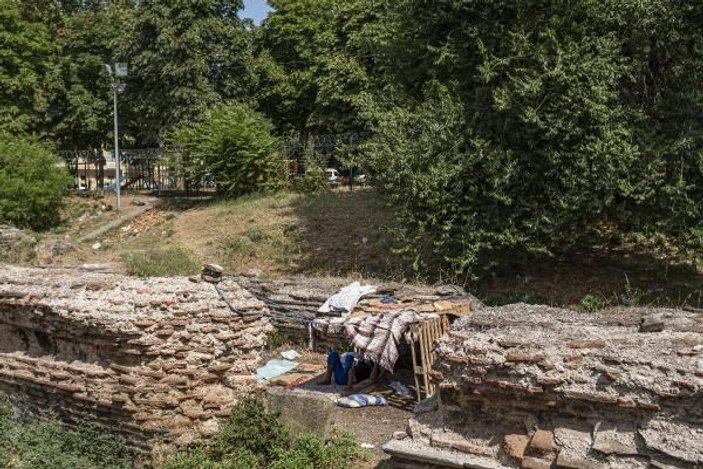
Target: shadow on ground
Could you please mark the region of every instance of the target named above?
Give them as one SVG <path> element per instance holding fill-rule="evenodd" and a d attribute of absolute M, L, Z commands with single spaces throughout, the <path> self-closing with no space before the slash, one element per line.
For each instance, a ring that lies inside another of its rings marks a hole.
<path fill-rule="evenodd" d="M 373 190 L 362 188 L 351 192 L 333 192 L 299 199 L 291 207 L 292 215 L 299 220 L 298 224 L 289 231 L 288 236 L 296 237 L 298 242 L 302 247 L 303 254 L 297 261 L 296 273 L 347 276 L 380 277 L 394 279 L 402 279 L 404 270 L 401 260 L 393 253 L 389 230 L 393 221 L 392 210 L 385 206 Z"/>
<path fill-rule="evenodd" d="M 548 258 L 537 258 L 510 265 L 491 275 L 474 287 L 477 294 L 489 304 L 500 305 L 519 301 L 559 306 L 580 304 L 587 295 L 601 299 L 611 305 L 621 302 L 643 305 L 703 308 L 703 276 L 694 265 L 661 258 L 652 253 L 638 252 L 633 248 L 606 248 L 599 246 L 572 251 Z"/>

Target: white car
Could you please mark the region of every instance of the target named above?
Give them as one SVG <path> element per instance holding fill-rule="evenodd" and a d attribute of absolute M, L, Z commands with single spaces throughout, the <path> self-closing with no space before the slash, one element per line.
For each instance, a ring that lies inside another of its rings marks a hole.
<path fill-rule="evenodd" d="M 327 168 L 325 172 L 326 174 L 327 180 L 330 185 L 337 185 L 339 182 L 339 172 L 335 169 L 331 168 Z"/>

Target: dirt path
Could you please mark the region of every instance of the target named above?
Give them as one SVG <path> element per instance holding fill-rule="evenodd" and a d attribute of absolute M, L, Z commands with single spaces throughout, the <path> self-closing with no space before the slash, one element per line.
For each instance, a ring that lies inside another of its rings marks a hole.
<path fill-rule="evenodd" d="M 91 241 L 100 238 L 106 233 L 122 225 L 131 221 L 158 205 L 160 199 L 151 198 L 144 201 L 144 205 L 140 206 L 129 205 L 123 209 L 121 215 L 117 218 L 101 226 L 78 239 L 80 243 Z"/>

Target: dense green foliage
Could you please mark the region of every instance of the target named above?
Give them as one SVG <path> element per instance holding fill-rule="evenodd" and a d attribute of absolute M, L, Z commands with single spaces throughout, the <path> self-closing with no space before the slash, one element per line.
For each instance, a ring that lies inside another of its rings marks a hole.
<path fill-rule="evenodd" d="M 360 455 L 355 442 L 347 436 L 336 436 L 326 441 L 315 435 L 303 434 L 293 440 L 274 414 L 266 411 L 261 401 L 254 399 L 245 399 L 236 405 L 226 427 L 206 443 L 196 446 L 186 453 L 179 455 L 168 463 L 164 469 L 350 469 L 353 463 Z"/>
<path fill-rule="evenodd" d="M 102 469 L 128 469 L 132 467 L 131 455 L 119 440 L 94 427 L 86 427 L 78 431 L 67 431 L 61 428 L 55 423 L 36 422 L 23 424 L 18 423 L 7 406 L 0 401 L 0 467 L 18 469 L 93 469 L 98 467 Z"/>
<path fill-rule="evenodd" d="M 60 17 L 61 24 L 54 26 L 54 49 L 45 82 L 49 111 L 46 117 L 49 127 L 47 132 L 54 136 L 57 144 L 64 149 L 77 149 L 98 148 L 111 142 L 112 137 L 112 102 L 110 81 L 106 79 L 103 64 L 116 62 L 120 57 L 119 49 L 128 39 L 128 34 L 134 19 L 132 9 L 117 2 L 112 8 L 96 7 L 78 10 L 73 14 Z"/>
<path fill-rule="evenodd" d="M 49 37 L 47 27 L 39 21 L 33 20 L 25 15 L 20 0 L 0 0 L 0 131 L 4 130 L 15 133 L 28 130 L 37 119 L 45 104 L 41 91 L 41 82 L 46 66 L 46 59 L 50 50 Z"/>
<path fill-rule="evenodd" d="M 397 80 L 418 105 L 402 103 L 380 117 L 374 148 L 379 175 L 403 219 L 405 247 L 419 260 L 437 260 L 457 274 L 469 272 L 475 264 L 490 265 L 500 252 L 539 252 L 563 249 L 593 234 L 605 223 L 627 230 L 655 227 L 674 236 L 689 236 L 691 227 L 699 226 L 702 180 L 699 124 L 683 124 L 702 111 L 702 95 L 690 79 L 698 73 L 685 66 L 700 58 L 701 38 L 688 34 L 703 12 L 700 4 L 663 1 L 636 2 L 543 2 L 523 0 L 486 3 L 447 2 L 428 13 L 422 2 L 406 1 L 397 12 Z M 667 135 L 660 126 L 674 120 L 677 131 Z M 668 62 L 666 70 L 657 64 L 663 60 Z"/>
<path fill-rule="evenodd" d="M 189 450 L 175 456 L 164 465 L 164 469 L 350 469 L 361 456 L 360 450 L 353 439 L 346 435 L 336 435 L 327 440 L 313 434 L 304 434 L 293 438 L 284 428 L 276 415 L 265 410 L 262 402 L 256 399 L 244 399 L 236 405 L 226 426 L 210 440 L 196 445 Z M 0 467 L 11 469 L 128 469 L 133 467 L 132 456 L 121 440 L 108 434 L 96 427 L 88 426 L 76 431 L 67 431 L 54 422 L 41 422 L 19 423 L 6 403 L 0 401 Z"/>
<path fill-rule="evenodd" d="M 33 139 L 26 137 L 11 137 L 7 134 L 0 133 L 0 222 L 9 222 L 21 227 L 29 227 L 39 229 L 52 225 L 58 221 L 62 197 L 70 178 L 60 162 L 46 146 Z"/>
<path fill-rule="evenodd" d="M 254 192 L 262 192 L 281 188 L 285 181 L 284 167 L 279 153 L 280 143 L 273 135 L 273 128 L 269 121 L 260 114 L 245 105 L 219 105 L 207 110 L 196 122 L 186 123 L 174 130 L 171 138 L 174 146 L 182 153 L 188 179 L 206 179 L 214 181 L 220 193 L 227 196 L 239 196 Z"/>
<path fill-rule="evenodd" d="M 703 173 L 700 119 L 703 101 L 698 85 L 703 63 L 703 36 L 694 31 L 703 14 L 700 2 L 663 0 L 598 2 L 587 0 L 566 3 L 543 0 L 480 2 L 449 1 L 430 7 L 420 0 L 380 1 L 354 0 L 343 5 L 293 0 L 274 3 L 276 10 L 262 28 L 260 42 L 273 61 L 272 85 L 261 104 L 281 129 L 303 132 L 356 132 L 369 143 L 356 149 L 358 154 L 371 160 L 381 191 L 388 196 L 399 217 L 398 247 L 423 271 L 446 272 L 453 276 L 477 274 L 476 266 L 489 267 L 510 255 L 554 252 L 600 235 L 604 229 L 662 233 L 700 251 Z"/>
<path fill-rule="evenodd" d="M 316 135 L 335 136 L 325 154 L 337 167 L 368 169 L 399 217 L 398 250 L 413 259 L 418 269 L 469 278 L 508 256 L 555 252 L 612 232 L 663 236 L 685 249 L 702 250 L 703 146 L 703 94 L 699 87 L 703 72 L 703 4 L 693 0 L 500 0 L 489 2 L 444 1 L 431 5 L 421 0 L 270 0 L 274 11 L 259 28 L 239 17 L 240 0 L 138 1 L 71 1 L 3 0 L 0 62 L 0 126 L 50 137 L 64 147 L 110 146 L 110 85 L 99 64 L 128 61 L 132 70 L 121 102 L 125 145 L 135 147 L 182 143 L 190 177 L 214 179 L 223 193 L 231 196 L 279 187 L 280 155 L 277 136 L 308 143 Z"/>
<path fill-rule="evenodd" d="M 125 58 L 132 65 L 132 77 L 127 81 L 132 90 L 125 95 L 129 99 L 133 136 L 143 145 L 157 145 L 168 131 L 183 121 L 194 118 L 211 106 L 223 100 L 246 97 L 252 80 L 248 61 L 249 38 L 237 13 L 242 7 L 242 0 L 141 1 L 135 12 L 135 26 Z"/>
<path fill-rule="evenodd" d="M 328 191 L 330 187 L 327 178 L 325 170 L 317 161 L 309 157 L 305 159 L 304 166 L 304 174 L 298 177 L 294 182 L 294 186 L 297 191 L 306 194 L 314 194 Z"/>

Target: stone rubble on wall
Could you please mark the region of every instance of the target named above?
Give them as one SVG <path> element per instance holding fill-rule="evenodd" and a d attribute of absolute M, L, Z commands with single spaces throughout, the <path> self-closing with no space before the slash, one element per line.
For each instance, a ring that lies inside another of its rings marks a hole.
<path fill-rule="evenodd" d="M 85 421 L 93 422 L 125 437 L 129 445 L 146 456 L 158 444 L 185 445 L 217 431 L 221 419 L 228 416 L 237 397 L 257 387 L 256 372 L 267 333 L 273 329 L 268 319 L 257 316 L 242 317 L 232 312 L 218 296 L 211 284 L 182 278 L 139 279 L 112 274 L 63 269 L 31 269 L 0 265 L 0 394 L 5 394 L 18 409 L 28 413 L 41 415 L 55 414 L 69 426 Z M 231 279 L 226 279 L 219 286 L 236 309 L 250 313 L 267 311 L 264 305 Z"/>
<path fill-rule="evenodd" d="M 0 255 L 4 251 L 9 250 L 13 245 L 21 240 L 25 235 L 23 231 L 12 226 L 8 225 L 4 225 L 0 224 Z"/>
<path fill-rule="evenodd" d="M 243 275 L 235 278 L 238 283 L 264 301 L 275 315 L 274 324 L 292 338 L 300 340 L 307 340 L 309 335 L 305 321 L 311 321 L 319 317 L 340 316 L 339 312 L 323 313 L 317 311 L 327 298 L 336 293 L 350 281 L 342 279 L 293 276 L 275 280 L 267 280 L 255 275 Z M 483 306 L 479 300 L 455 286 L 425 287 L 386 282 L 380 284 L 367 280 L 377 288 L 376 294 L 365 296 L 358 303 L 355 313 L 380 313 L 403 308 L 416 310 L 423 313 L 438 312 L 447 313 L 447 309 L 456 308 L 458 316 Z M 384 294 L 392 294 L 398 299 L 398 305 L 382 305 L 380 301 Z"/>
<path fill-rule="evenodd" d="M 417 410 L 409 425 L 410 438 L 388 442 L 385 449 L 392 455 L 397 468 L 466 467 L 479 468 L 576 469 L 703 468 L 703 315 L 681 311 L 622 308 L 591 314 L 539 306 L 518 304 L 497 308 L 485 308 L 457 321 L 447 335 L 437 343 L 438 365 L 432 373 L 441 390 L 434 399 Z M 659 332 L 638 332 L 642 318 L 653 313 L 665 319 L 664 330 Z"/>

